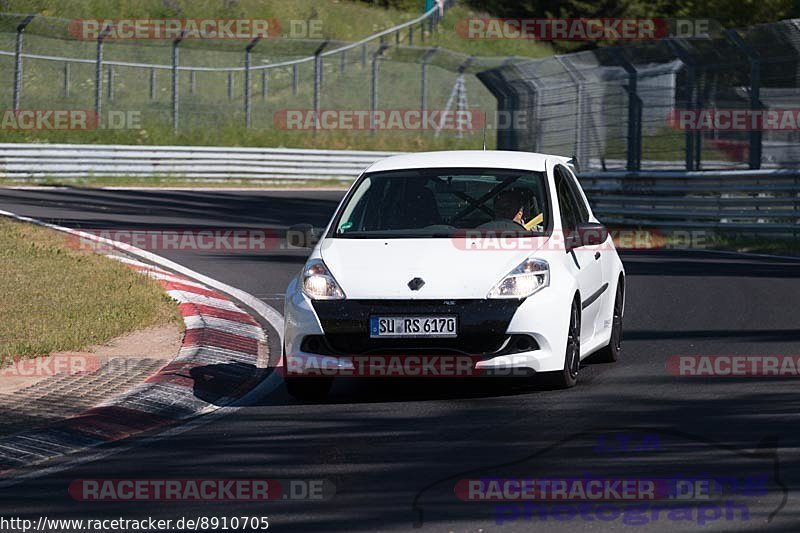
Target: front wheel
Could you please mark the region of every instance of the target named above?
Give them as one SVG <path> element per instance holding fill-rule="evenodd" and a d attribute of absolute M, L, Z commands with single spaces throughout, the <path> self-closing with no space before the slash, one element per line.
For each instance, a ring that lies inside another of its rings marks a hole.
<path fill-rule="evenodd" d="M 570 313 L 570 321 L 567 336 L 564 367 L 561 371 L 552 372 L 547 375 L 546 380 L 551 387 L 561 389 L 570 388 L 575 386 L 577 382 L 580 365 L 580 341 L 581 319 L 578 301 L 573 302 Z"/>

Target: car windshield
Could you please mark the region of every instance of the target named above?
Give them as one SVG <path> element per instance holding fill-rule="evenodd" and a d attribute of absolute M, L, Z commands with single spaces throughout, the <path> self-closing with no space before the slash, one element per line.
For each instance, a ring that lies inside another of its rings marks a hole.
<path fill-rule="evenodd" d="M 466 232 L 501 232 L 507 236 L 528 236 L 545 233 L 550 224 L 550 209 L 544 172 L 491 169 L 416 169 L 374 173 L 363 176 L 346 201 L 334 223 L 331 236 L 343 238 L 380 238 L 385 237 L 422 238 L 451 237 Z"/>

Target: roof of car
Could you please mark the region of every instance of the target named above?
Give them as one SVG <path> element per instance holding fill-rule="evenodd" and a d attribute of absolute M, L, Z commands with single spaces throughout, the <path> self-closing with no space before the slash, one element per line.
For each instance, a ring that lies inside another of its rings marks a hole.
<path fill-rule="evenodd" d="M 374 163 L 366 170 L 371 172 L 419 168 L 489 168 L 522 169 L 536 171 L 545 171 L 545 163 L 548 158 L 561 160 L 564 164 L 568 162 L 570 158 L 559 156 L 527 152 L 488 150 L 461 150 L 459 151 L 443 151 L 412 153 L 388 157 Z"/>

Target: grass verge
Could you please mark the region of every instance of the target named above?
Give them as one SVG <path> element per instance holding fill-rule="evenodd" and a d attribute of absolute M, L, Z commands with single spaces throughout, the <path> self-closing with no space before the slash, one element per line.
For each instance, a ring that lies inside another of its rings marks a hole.
<path fill-rule="evenodd" d="M 180 322 L 177 304 L 166 295 L 160 285 L 120 263 L 79 247 L 77 241 L 47 229 L 0 218 L 0 292 L 3 296 L 0 312 L 0 355 L 3 359 L 43 355 L 56 351 L 68 351 L 106 342 L 116 337 L 148 326 Z"/>
<path fill-rule="evenodd" d="M 750 236 L 726 235 L 715 235 L 709 239 L 708 249 L 712 249 L 752 253 L 758 253 L 800 257 L 800 231 L 795 239 L 788 238 L 782 239 L 776 238 L 772 239 L 764 238 L 758 238 Z"/>

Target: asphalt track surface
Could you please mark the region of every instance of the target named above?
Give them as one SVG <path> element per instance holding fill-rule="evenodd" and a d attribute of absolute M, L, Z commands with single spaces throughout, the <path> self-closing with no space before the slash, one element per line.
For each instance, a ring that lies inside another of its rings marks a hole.
<path fill-rule="evenodd" d="M 65 518 L 150 518 L 269 516 L 270 528 L 278 531 L 409 530 L 416 526 L 428 531 L 695 531 L 798 531 L 800 527 L 800 400 L 797 378 L 675 378 L 667 372 L 665 362 L 673 355 L 800 355 L 798 311 L 800 262 L 695 251 L 648 251 L 623 254 L 629 280 L 623 352 L 618 364 L 585 364 L 577 388 L 562 392 L 520 382 L 473 380 L 425 381 L 364 379 L 338 383 L 326 402 L 300 404 L 281 387 L 252 405 L 184 433 L 153 441 L 111 456 L 0 490 L 0 511 L 3 516 Z M 0 208 L 76 228 L 164 229 L 242 227 L 281 230 L 294 223 L 326 224 L 342 193 L 321 191 L 111 191 L 66 189 L 62 190 L 0 190 Z M 649 509 L 635 522 L 633 513 L 614 501 L 598 512 L 563 507 L 557 517 L 517 504 L 460 501 L 453 491 L 459 480 L 481 478 L 652 478 L 709 479 L 725 475 L 733 479 L 724 497 L 693 501 L 691 516 Z M 325 479 L 337 487 L 335 496 L 324 501 L 220 502 L 78 502 L 67 493 L 73 479 Z M 156 251 L 172 260 L 248 292 L 282 311 L 282 295 L 288 282 L 303 264 L 306 252 L 281 248 L 259 252 L 176 250 Z M 699 525 L 697 507 L 705 507 L 705 525 Z"/>

